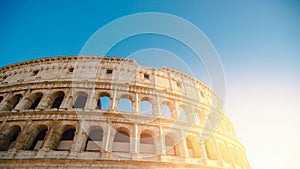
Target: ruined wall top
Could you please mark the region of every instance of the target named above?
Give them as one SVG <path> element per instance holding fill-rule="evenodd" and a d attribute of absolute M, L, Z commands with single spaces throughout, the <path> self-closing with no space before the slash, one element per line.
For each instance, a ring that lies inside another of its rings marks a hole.
<path fill-rule="evenodd" d="M 68 80 L 85 81 L 101 81 L 109 79 L 117 83 L 138 84 L 146 85 L 147 87 L 152 86 L 159 89 L 192 96 L 197 97 L 195 90 L 200 91 L 200 95 L 205 95 L 209 97 L 218 100 L 217 102 L 222 102 L 213 90 L 199 80 L 191 76 L 165 66 L 160 69 L 151 68 L 138 65 L 135 60 L 124 58 L 100 56 L 60 56 L 56 57 L 42 58 L 8 65 L 0 68 L 1 77 L 0 78 L 1 85 L 14 84 L 37 81 L 64 81 Z"/>

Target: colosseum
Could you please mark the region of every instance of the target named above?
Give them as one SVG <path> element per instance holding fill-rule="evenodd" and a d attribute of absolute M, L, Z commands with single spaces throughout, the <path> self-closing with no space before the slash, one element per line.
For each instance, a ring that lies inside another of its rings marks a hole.
<path fill-rule="evenodd" d="M 0 67 L 0 168 L 148 168 L 190 168 L 213 169 L 250 169 L 245 150 L 242 144 L 237 140 L 233 125 L 224 113 L 222 102 L 210 88 L 197 79 L 168 67 L 158 69 L 139 66 L 136 61 L 124 58 L 89 56 L 65 56 L 36 59 Z"/>

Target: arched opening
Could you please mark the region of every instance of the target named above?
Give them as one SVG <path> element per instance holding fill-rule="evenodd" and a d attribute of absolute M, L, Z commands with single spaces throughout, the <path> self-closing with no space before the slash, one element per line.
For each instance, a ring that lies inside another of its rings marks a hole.
<path fill-rule="evenodd" d="M 39 70 L 35 70 L 32 72 L 32 76 L 36 76 L 39 72 Z"/>
<path fill-rule="evenodd" d="M 54 101 L 52 103 L 50 108 L 59 108 L 60 107 L 63 100 L 65 96 L 65 93 L 61 91 L 60 91 L 58 92 L 57 92 L 53 94 L 54 98 Z"/>
<path fill-rule="evenodd" d="M 28 105 L 29 106 L 24 109 L 35 109 L 37 107 L 41 100 L 43 96 L 43 94 L 41 93 L 36 93 L 30 98 L 32 98 Z"/>
<path fill-rule="evenodd" d="M 4 97 L 2 96 L 0 96 L 0 103 L 3 101 Z"/>
<path fill-rule="evenodd" d="M 6 75 L 2 77 L 2 81 L 3 80 L 7 79 L 8 76 Z"/>
<path fill-rule="evenodd" d="M 92 151 L 90 152 L 100 151 L 102 143 L 103 137 L 103 130 L 101 129 L 95 129 L 93 130 L 89 133 L 85 148 L 85 151 Z"/>
<path fill-rule="evenodd" d="M 130 99 L 126 98 L 121 98 L 118 103 L 118 110 L 122 112 L 132 112 L 132 103 Z"/>
<path fill-rule="evenodd" d="M 153 139 L 152 135 L 146 133 L 142 133 L 140 136 L 140 153 L 151 154 L 155 153 L 154 139 Z"/>
<path fill-rule="evenodd" d="M 186 143 L 188 151 L 188 153 L 189 157 L 194 158 L 195 158 L 195 154 L 194 149 L 192 143 L 189 139 L 186 139 Z"/>
<path fill-rule="evenodd" d="M 230 162 L 230 159 L 229 152 L 228 152 L 226 147 L 224 143 L 219 143 L 218 147 L 219 145 L 219 150 L 221 154 L 223 160 L 227 162 Z"/>
<path fill-rule="evenodd" d="M 152 113 L 152 105 L 149 101 L 143 100 L 145 101 L 141 101 L 140 106 L 140 113 L 142 114 L 146 114 L 151 115 Z"/>
<path fill-rule="evenodd" d="M 217 160 L 217 155 L 216 157 L 217 152 L 215 151 L 215 147 L 212 141 L 213 140 L 207 140 L 205 143 L 205 147 L 207 158 L 211 160 Z"/>
<path fill-rule="evenodd" d="M 114 138 L 113 146 L 112 151 L 115 152 L 123 152 L 127 153 L 130 152 L 130 137 L 127 131 L 122 130 L 118 130 Z"/>
<path fill-rule="evenodd" d="M 22 96 L 21 94 L 16 94 L 18 95 L 15 95 L 7 101 L 7 102 L 4 108 L 2 109 L 5 110 L 10 110 L 10 111 L 16 107 L 16 106 L 19 102 Z"/>
<path fill-rule="evenodd" d="M 37 97 L 31 105 L 29 109 L 35 109 L 38 105 L 42 98 L 43 97 L 38 97 L 38 99 Z"/>
<path fill-rule="evenodd" d="M 161 111 L 162 109 L 162 116 L 170 118 L 171 116 L 171 112 L 170 107 L 166 104 L 162 104 Z"/>
<path fill-rule="evenodd" d="M 17 125 L 15 126 L 13 126 L 8 129 L 3 136 L 0 141 L 1 145 L 0 143 L 0 150 L 3 151 L 7 151 L 9 149 L 13 148 L 18 137 L 21 130 L 21 127 Z"/>
<path fill-rule="evenodd" d="M 68 69 L 70 73 L 73 73 L 74 69 L 75 68 L 71 67 Z"/>
<path fill-rule="evenodd" d="M 46 128 L 44 129 L 37 134 L 39 135 L 37 135 L 29 149 L 32 150 L 37 150 L 41 149 L 46 135 L 48 131 L 48 129 Z"/>
<path fill-rule="evenodd" d="M 101 110 L 109 110 L 110 104 L 110 97 L 108 96 L 104 96 L 100 97 L 100 98 L 97 103 L 97 107 Z"/>
<path fill-rule="evenodd" d="M 87 99 L 87 94 L 85 93 L 80 93 L 77 98 L 73 107 L 74 108 L 83 108 L 81 109 L 85 108 L 86 103 Z"/>
<path fill-rule="evenodd" d="M 168 155 L 175 156 L 179 154 L 176 152 L 176 147 L 173 137 L 172 137 L 168 135 L 165 136 L 165 140 L 166 154 Z"/>
<path fill-rule="evenodd" d="M 60 140 L 56 149 L 60 151 L 63 151 L 68 150 L 68 152 L 71 148 L 75 133 L 76 129 L 75 128 L 71 128 L 69 129 L 68 129 L 65 131 L 64 132 L 61 136 Z"/>
<path fill-rule="evenodd" d="M 180 114 L 180 120 L 185 121 L 187 121 L 187 115 L 185 110 L 184 110 L 181 106 L 179 110 Z"/>

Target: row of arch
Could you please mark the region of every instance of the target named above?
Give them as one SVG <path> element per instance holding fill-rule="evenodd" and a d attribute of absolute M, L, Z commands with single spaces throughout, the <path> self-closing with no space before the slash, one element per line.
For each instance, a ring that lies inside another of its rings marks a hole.
<path fill-rule="evenodd" d="M 29 138 L 23 144 L 20 149 L 25 150 L 38 150 L 42 148 L 45 142 L 46 136 L 49 135 L 49 128 L 45 125 L 38 125 L 32 132 Z M 58 151 L 69 151 L 71 149 L 76 131 L 76 127 L 71 125 L 66 125 L 58 138 L 60 138 L 55 140 L 56 144 L 52 145 L 51 149 Z M 126 128 L 118 128 L 114 136 L 112 147 L 112 152 L 130 153 L 130 141 L 131 141 L 129 133 Z M 96 127 L 91 130 L 88 134 L 84 147 L 83 151 L 95 152 L 99 152 L 102 148 L 102 144 L 104 133 L 102 127 Z M 16 146 L 16 142 L 21 133 L 21 128 L 19 125 L 15 125 L 8 128 L 1 136 L 0 147 L 0 151 L 6 151 Z M 155 149 L 155 139 L 151 133 L 152 132 L 146 131 L 141 132 L 139 139 L 140 141 L 140 154 L 152 154 L 156 153 Z M 167 155 L 178 156 L 180 155 L 178 147 L 172 134 L 165 135 L 165 144 L 167 152 L 166 153 Z M 193 147 L 191 140 L 187 137 L 186 141 L 189 152 L 189 157 L 197 158 L 201 157 L 195 153 Z"/>
<path fill-rule="evenodd" d="M 45 95 L 41 92 L 32 93 L 27 97 L 23 98 L 23 94 L 16 94 L 5 99 L 4 96 L 0 96 L 0 110 L 6 111 L 10 111 L 14 109 L 23 110 L 34 109 L 61 108 L 63 103 L 67 98 L 65 92 L 61 91 L 57 91 L 47 96 L 43 96 Z M 167 101 L 164 101 L 160 103 L 159 114 L 160 115 L 167 118 L 177 118 L 176 116 L 181 120 L 186 121 L 195 121 L 200 123 L 200 118 L 197 112 L 193 113 L 188 113 L 190 112 L 185 110 L 187 106 L 180 106 L 177 111 L 174 105 Z M 101 92 L 99 97 L 94 99 L 98 102 L 94 105 L 94 109 L 104 110 L 108 110 L 112 108 L 113 98 L 106 92 Z M 147 115 L 154 115 L 157 110 L 154 107 L 155 103 L 149 97 L 145 97 L 140 100 L 139 105 L 139 113 Z M 123 95 L 117 100 L 116 109 L 121 112 L 133 112 L 134 106 L 132 98 L 127 95 Z M 89 100 L 89 97 L 87 93 L 82 91 L 76 93 L 71 106 L 72 108 L 81 109 L 85 109 Z M 179 113 L 179 115 L 175 115 L 173 114 Z M 45 97 L 47 98 L 42 101 L 42 100 Z"/>
<path fill-rule="evenodd" d="M 6 128 L 0 136 L 0 151 L 7 151 L 13 148 L 23 150 L 36 150 L 45 149 L 59 151 L 71 151 L 73 145 L 79 146 L 76 142 L 75 136 L 78 135 L 78 128 L 71 124 L 66 124 L 61 127 L 56 128 L 54 127 L 50 127 L 46 124 L 39 124 L 32 128 L 29 134 L 23 131 L 22 127 L 18 125 L 14 125 Z M 204 155 L 211 160 L 218 160 L 218 152 L 219 152 L 223 160 L 229 163 L 233 161 L 238 165 L 242 165 L 245 160 L 232 145 L 229 149 L 224 143 L 218 143 L 218 150 L 215 146 L 214 141 L 209 140 L 204 143 L 204 148 L 202 145 L 194 136 L 186 136 L 184 140 L 179 142 L 176 133 L 169 133 L 164 136 L 164 140 L 165 154 L 169 156 L 183 156 L 182 151 L 181 143 L 185 144 L 187 152 L 187 156 L 191 158 L 200 158 Z M 103 143 L 111 141 L 106 137 L 112 137 L 111 142 L 111 151 L 121 153 L 131 153 L 131 143 L 133 140 L 128 128 L 119 127 L 110 135 L 100 126 L 91 126 L 83 138 L 83 144 L 80 151 L 83 152 L 100 152 L 107 148 Z M 138 136 L 139 144 L 139 154 L 156 154 L 160 153 L 157 146 L 160 138 L 156 137 L 151 130 L 146 129 L 141 131 Z M 205 153 L 201 152 L 202 148 Z"/>
<path fill-rule="evenodd" d="M 30 96 L 25 98 L 21 108 L 24 109 L 36 109 L 40 103 L 43 97 L 43 93 L 41 92 L 37 92 L 30 95 Z M 0 103 L 2 103 L 2 109 L 0 109 L 6 111 L 8 110 L 10 111 L 16 108 L 19 103 L 20 105 L 20 102 L 23 96 L 22 94 L 15 94 L 6 100 L 5 103 L 3 103 L 1 102 L 5 99 L 4 98 L 3 96 L 0 96 Z M 51 105 L 47 108 L 59 108 L 65 96 L 65 93 L 61 91 L 59 91 L 54 93 L 48 98 L 54 98 L 53 101 L 48 105 Z"/>

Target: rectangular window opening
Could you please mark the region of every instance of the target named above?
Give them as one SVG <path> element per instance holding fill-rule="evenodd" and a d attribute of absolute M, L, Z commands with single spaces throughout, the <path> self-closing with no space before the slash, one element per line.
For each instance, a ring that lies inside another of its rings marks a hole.
<path fill-rule="evenodd" d="M 106 72 L 107 75 L 112 75 L 113 70 L 111 69 L 107 69 Z"/>
<path fill-rule="evenodd" d="M 144 79 L 147 80 L 149 80 L 149 74 L 144 73 L 146 74 L 144 74 Z"/>

